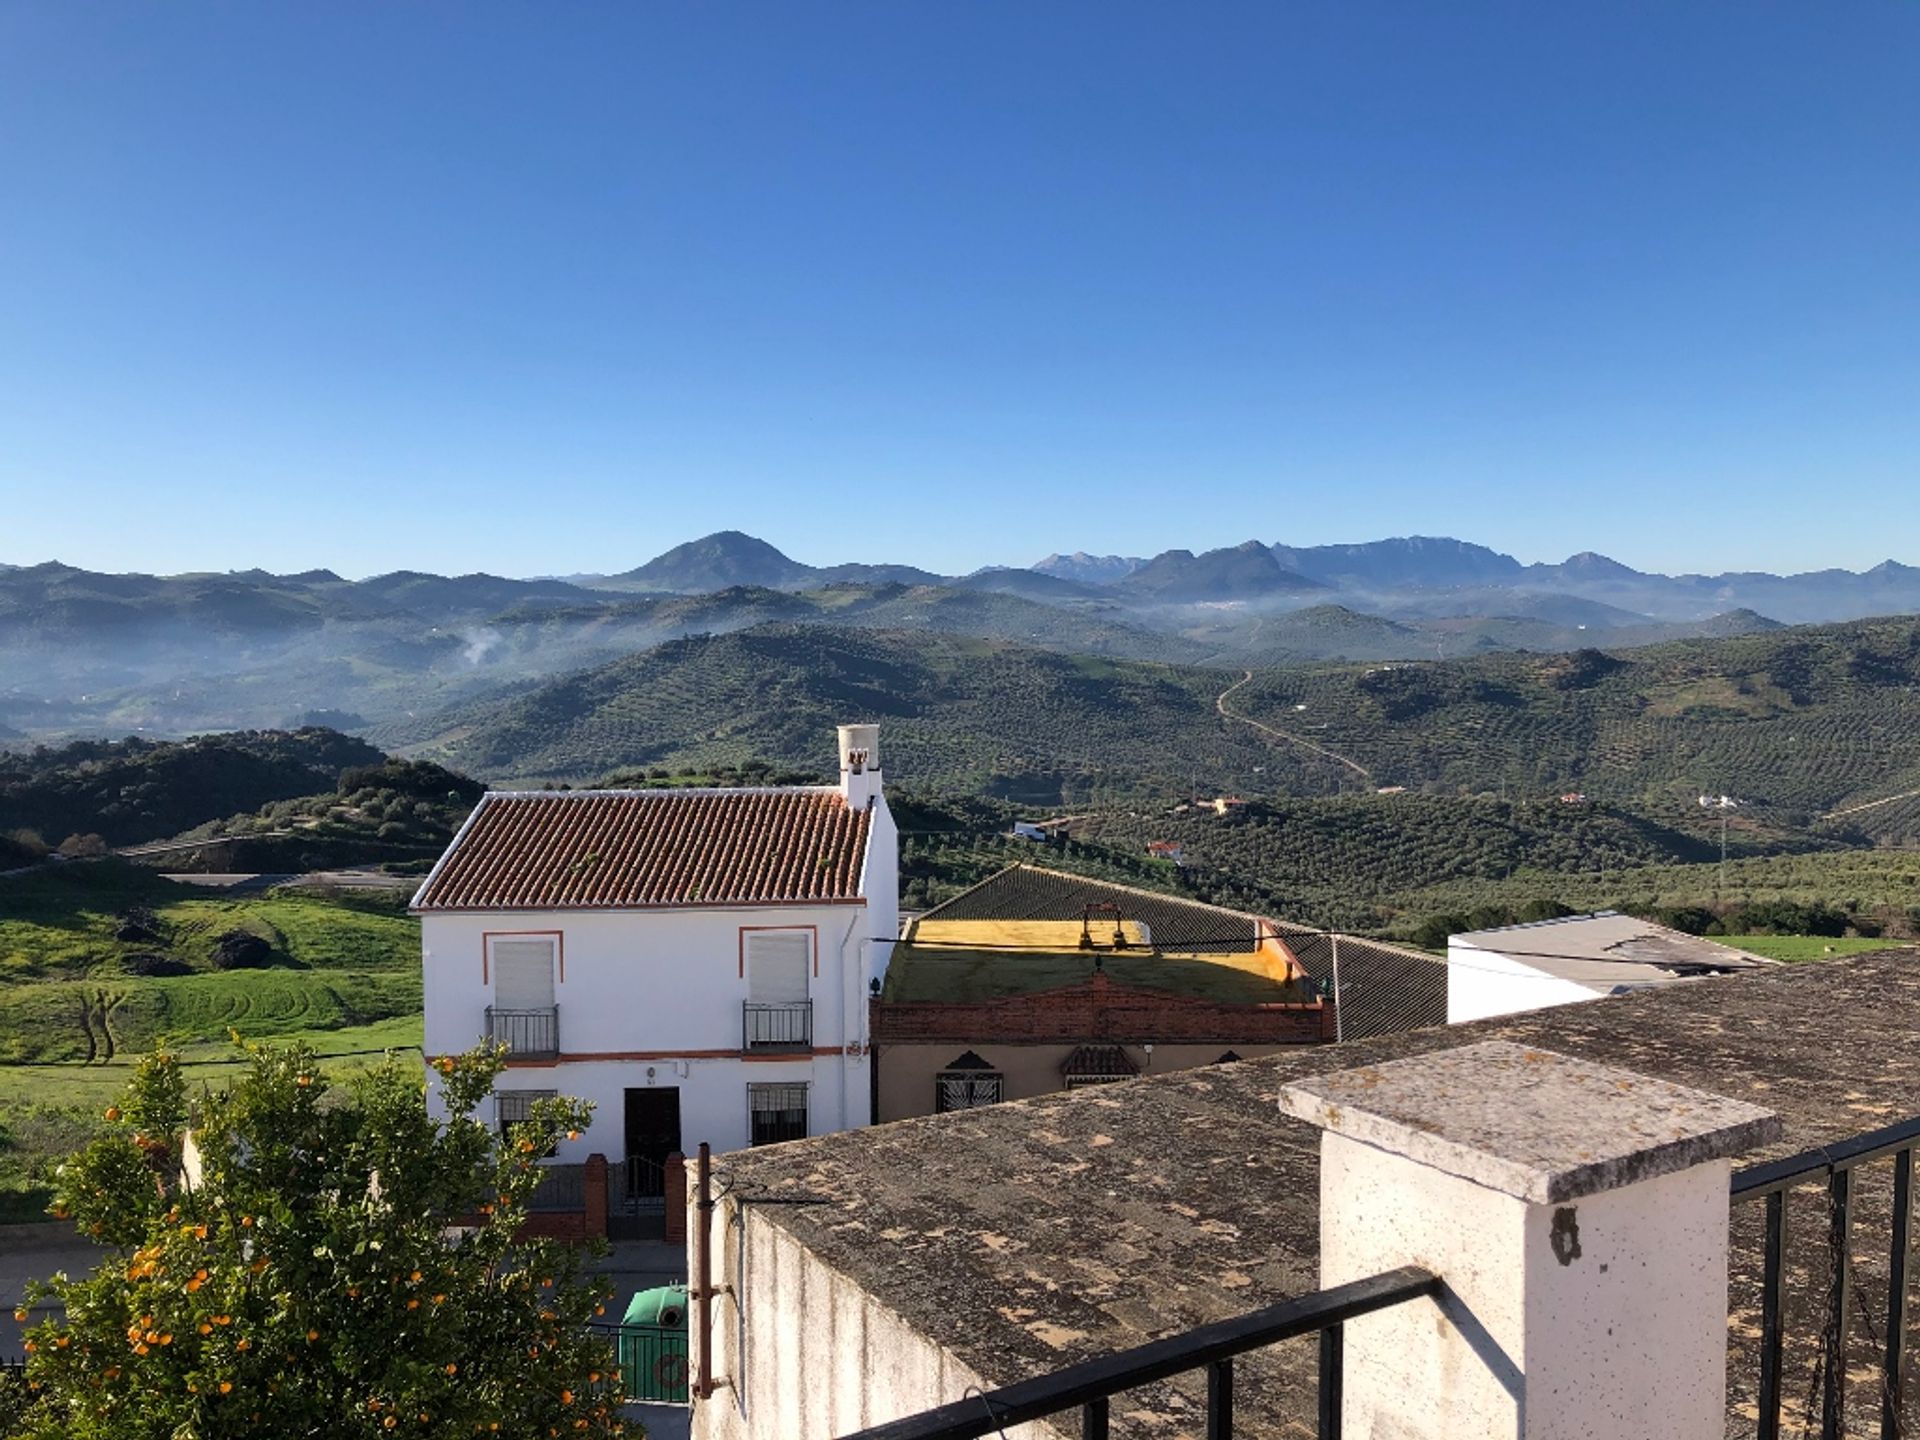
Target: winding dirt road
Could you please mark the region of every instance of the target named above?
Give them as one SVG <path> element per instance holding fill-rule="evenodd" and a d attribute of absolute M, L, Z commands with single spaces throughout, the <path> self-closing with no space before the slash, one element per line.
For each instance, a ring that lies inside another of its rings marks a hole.
<path fill-rule="evenodd" d="M 1367 769 L 1348 757 L 1300 736 L 1232 712 L 1226 706 L 1226 698 L 1253 680 L 1253 671 L 1245 670 L 1241 679 L 1216 696 L 1216 710 L 1225 718 L 1246 724 L 1268 736 L 1302 748 L 1343 765 L 1371 784 L 1374 778 Z"/>

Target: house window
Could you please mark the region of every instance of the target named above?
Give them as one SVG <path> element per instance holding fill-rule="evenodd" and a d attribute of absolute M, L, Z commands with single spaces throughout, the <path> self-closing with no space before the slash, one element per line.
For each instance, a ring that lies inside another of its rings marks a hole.
<path fill-rule="evenodd" d="M 1090 1085 L 1105 1084 L 1133 1078 L 1138 1075 L 1138 1069 L 1122 1047 L 1110 1045 L 1084 1045 L 1075 1048 L 1063 1063 L 1061 1071 L 1065 1087 L 1071 1089 Z"/>
<path fill-rule="evenodd" d="M 936 1075 L 936 1113 L 964 1110 L 999 1103 L 1003 1097 L 1004 1075 L 975 1053 L 970 1051 L 951 1062 L 948 1067 Z"/>
<path fill-rule="evenodd" d="M 744 953 L 748 995 L 744 1010 L 743 1049 L 808 1051 L 812 1045 L 812 1004 L 809 993 L 813 938 L 811 930 L 744 930 Z"/>
<path fill-rule="evenodd" d="M 530 1116 L 532 1103 L 538 1099 L 557 1098 L 557 1090 L 513 1090 L 499 1092 L 495 1094 L 496 1116 L 499 1129 L 503 1136 L 510 1125 L 527 1120 Z"/>
<path fill-rule="evenodd" d="M 808 1087 L 804 1084 L 770 1084 L 748 1084 L 750 1144 L 756 1146 L 806 1138 L 808 1134 Z"/>
<path fill-rule="evenodd" d="M 559 940 L 555 935 L 492 937 L 489 942 L 488 962 L 494 998 L 488 1012 L 487 1038 L 508 1048 L 509 1053 L 517 1056 L 552 1057 L 558 1053 L 557 1016 L 555 985 Z"/>

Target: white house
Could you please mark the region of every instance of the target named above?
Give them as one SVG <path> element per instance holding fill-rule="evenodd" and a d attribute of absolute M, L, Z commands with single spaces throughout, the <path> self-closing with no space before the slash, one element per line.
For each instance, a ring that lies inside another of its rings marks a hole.
<path fill-rule="evenodd" d="M 1775 963 L 1728 946 L 1617 912 L 1608 911 L 1451 935 L 1448 940 L 1447 1013 L 1449 1024 L 1494 1017 L 1769 965 Z"/>
<path fill-rule="evenodd" d="M 628 1163 L 629 1182 L 644 1189 L 667 1155 L 708 1142 L 718 1151 L 859 1127 L 871 1121 L 866 997 L 885 972 L 898 928 L 897 831 L 883 793 L 877 726 L 853 725 L 839 729 L 840 782 L 837 786 L 682 790 L 491 792 L 485 795 L 412 900 L 422 924 L 426 1055 L 457 1053 L 490 1036 L 513 1051 L 497 1097 L 502 1120 L 512 1120 L 529 1097 L 562 1092 L 595 1102 L 593 1125 L 556 1158 L 575 1163 L 594 1151 Z"/>

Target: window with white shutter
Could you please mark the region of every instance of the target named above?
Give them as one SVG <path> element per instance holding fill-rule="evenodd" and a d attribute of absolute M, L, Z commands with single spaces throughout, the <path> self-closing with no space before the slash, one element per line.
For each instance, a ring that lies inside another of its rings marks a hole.
<path fill-rule="evenodd" d="M 788 1003 L 808 1000 L 812 957 L 812 932 L 805 930 L 746 931 L 746 963 L 749 997 L 756 1002 Z"/>
<path fill-rule="evenodd" d="M 813 936 L 810 930 L 749 930 L 744 932 L 748 993 L 744 1008 L 744 1049 L 803 1051 L 812 1047 L 812 1007 L 809 994 Z"/>
<path fill-rule="evenodd" d="M 501 936 L 489 941 L 488 962 L 493 995 L 487 1013 L 489 1038 L 517 1057 L 552 1058 L 559 1053 L 555 980 L 559 943 L 558 936 Z"/>
<path fill-rule="evenodd" d="M 503 937 L 492 940 L 490 962 L 496 1008 L 503 1010 L 539 1010 L 552 1008 L 555 1003 L 555 979 L 557 940 L 552 937 Z"/>

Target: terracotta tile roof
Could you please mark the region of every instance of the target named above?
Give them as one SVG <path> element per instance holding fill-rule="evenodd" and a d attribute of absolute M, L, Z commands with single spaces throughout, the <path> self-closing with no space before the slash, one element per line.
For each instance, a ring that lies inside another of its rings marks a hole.
<path fill-rule="evenodd" d="M 766 790 L 501 792 L 487 793 L 414 898 L 414 909 L 427 911 L 639 908 L 858 900 L 870 814 L 849 809 L 836 788 Z"/>

